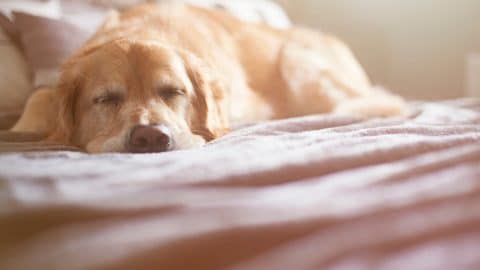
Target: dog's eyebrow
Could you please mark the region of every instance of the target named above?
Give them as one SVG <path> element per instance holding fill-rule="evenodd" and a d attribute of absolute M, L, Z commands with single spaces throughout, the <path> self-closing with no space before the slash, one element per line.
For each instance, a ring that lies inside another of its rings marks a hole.
<path fill-rule="evenodd" d="M 164 78 L 159 80 L 158 80 L 156 84 L 155 85 L 155 90 L 158 91 L 163 92 L 161 91 L 166 91 L 174 89 L 185 91 L 185 87 L 183 83 L 180 80 L 171 78 Z"/>
<path fill-rule="evenodd" d="M 127 92 L 126 91 L 125 87 L 117 85 L 109 85 L 102 87 L 96 91 L 104 94 L 119 95 L 123 95 Z"/>
<path fill-rule="evenodd" d="M 186 91 L 185 87 L 181 84 L 164 84 L 157 87 L 156 90 L 160 92 L 164 92 L 173 90 L 177 90 L 179 92 L 186 93 Z"/>

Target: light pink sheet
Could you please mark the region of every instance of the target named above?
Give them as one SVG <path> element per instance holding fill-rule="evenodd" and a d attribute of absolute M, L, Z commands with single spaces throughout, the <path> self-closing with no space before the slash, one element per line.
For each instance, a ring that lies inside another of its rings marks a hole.
<path fill-rule="evenodd" d="M 115 154 L 93 155 L 71 152 L 13 153 L 0 155 L 0 269 L 232 269 L 330 269 L 334 270 L 407 269 L 480 269 L 480 100 L 459 100 L 450 102 L 418 104 L 410 119 L 389 119 L 364 121 L 358 118 L 335 116 L 312 116 L 264 123 L 242 128 L 200 149 L 159 154 L 135 155 Z"/>

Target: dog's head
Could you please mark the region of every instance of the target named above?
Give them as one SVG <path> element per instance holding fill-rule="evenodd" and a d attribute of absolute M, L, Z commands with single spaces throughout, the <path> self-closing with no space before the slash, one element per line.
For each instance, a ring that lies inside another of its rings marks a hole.
<path fill-rule="evenodd" d="M 221 135 L 228 127 L 227 118 L 224 109 L 224 90 L 210 68 L 198 58 L 189 53 L 155 42 L 118 40 L 85 51 L 72 58 L 64 67 L 56 93 L 58 97 L 58 105 L 57 124 L 49 139 L 79 146 L 90 152 L 161 152 L 198 146 Z"/>

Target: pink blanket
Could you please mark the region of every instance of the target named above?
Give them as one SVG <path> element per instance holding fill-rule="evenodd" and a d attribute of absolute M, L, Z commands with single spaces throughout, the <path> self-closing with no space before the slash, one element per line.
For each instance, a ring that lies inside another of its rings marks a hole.
<path fill-rule="evenodd" d="M 0 269 L 66 269 L 70 270 L 91 269 L 351 269 L 480 269 L 480 100 L 459 100 L 450 102 L 415 104 L 416 110 L 409 119 L 382 119 L 365 121 L 358 118 L 335 116 L 312 116 L 258 124 L 240 129 L 200 149 L 159 154 L 132 155 L 120 154 L 91 155 L 73 152 L 47 152 L 9 153 L 0 155 Z"/>

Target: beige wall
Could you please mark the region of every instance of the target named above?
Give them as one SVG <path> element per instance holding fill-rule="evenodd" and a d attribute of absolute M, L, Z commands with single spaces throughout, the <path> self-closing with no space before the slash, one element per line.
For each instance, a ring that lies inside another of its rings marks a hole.
<path fill-rule="evenodd" d="M 374 82 L 381 84 L 407 97 L 419 99 L 443 99 L 463 96 L 466 92 L 466 56 L 472 52 L 480 52 L 480 0 L 278 0 L 286 9 L 290 16 L 295 22 L 335 33 L 350 45 Z"/>

